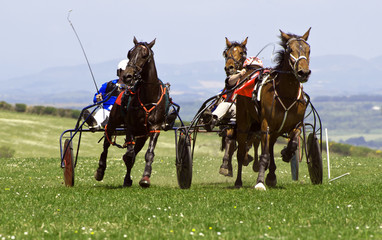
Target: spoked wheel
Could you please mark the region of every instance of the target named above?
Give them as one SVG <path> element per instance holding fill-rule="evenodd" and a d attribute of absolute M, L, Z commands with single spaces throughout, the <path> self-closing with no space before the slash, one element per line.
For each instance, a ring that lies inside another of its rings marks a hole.
<path fill-rule="evenodd" d="M 317 138 L 314 133 L 310 133 L 308 136 L 307 142 L 308 156 L 308 168 L 310 177 L 312 184 L 322 184 L 323 174 L 322 156 L 320 147 L 319 142 Z"/>
<path fill-rule="evenodd" d="M 74 186 L 74 164 L 73 159 L 74 159 L 73 155 L 73 151 L 72 142 L 68 139 L 66 139 L 64 145 L 64 154 L 65 152 L 63 159 L 65 165 L 64 170 L 64 177 L 65 185 L 68 186 Z"/>
<path fill-rule="evenodd" d="M 190 138 L 184 134 L 182 132 L 179 137 L 178 144 L 177 143 L 176 165 L 178 184 L 181 189 L 187 189 L 191 187 L 192 177 L 192 171 L 193 161 L 191 151 L 191 147 Z"/>

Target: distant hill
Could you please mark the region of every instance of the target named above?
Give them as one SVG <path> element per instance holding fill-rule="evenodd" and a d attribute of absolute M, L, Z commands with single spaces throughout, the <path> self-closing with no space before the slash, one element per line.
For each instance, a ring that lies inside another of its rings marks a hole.
<path fill-rule="evenodd" d="M 85 64 L 74 66 L 65 66 L 47 69 L 39 73 L 7 80 L 10 84 L 2 84 L 0 91 L 0 99 L 12 103 L 21 103 L 45 105 L 53 105 L 58 107 L 79 108 L 90 104 L 95 90 L 94 84 L 87 66 Z M 304 89 L 313 99 L 322 96 L 332 97 L 354 95 L 382 95 L 382 56 L 368 60 L 350 55 L 329 55 L 310 58 L 312 73 L 308 83 L 304 84 Z M 182 108 L 182 116 L 187 119 L 191 119 L 203 101 L 219 92 L 224 86 L 225 73 L 223 69 L 224 63 L 223 59 L 219 61 L 204 61 L 187 64 L 166 64 L 156 63 L 159 76 L 163 81 L 171 83 L 171 95 L 174 101 L 180 104 Z M 91 65 L 99 88 L 103 82 L 116 78 L 116 64 L 118 60 Z"/>

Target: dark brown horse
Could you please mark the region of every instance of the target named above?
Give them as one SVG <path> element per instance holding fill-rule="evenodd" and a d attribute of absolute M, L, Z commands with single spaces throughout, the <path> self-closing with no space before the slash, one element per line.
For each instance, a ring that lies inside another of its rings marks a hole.
<path fill-rule="evenodd" d="M 275 172 L 276 168 L 273 150 L 274 145 L 278 137 L 287 133 L 290 140 L 286 149 L 283 154 L 283 159 L 290 159 L 297 147 L 297 137 L 300 133 L 307 104 L 302 87 L 302 83 L 307 82 L 311 72 L 309 68 L 309 63 L 310 47 L 307 41 L 309 35 L 310 29 L 303 36 L 299 36 L 292 34 L 287 34 L 281 31 L 281 45 L 283 49 L 277 53 L 277 63 L 276 68 L 272 69 L 267 79 L 263 81 L 260 92 L 259 113 L 254 110 L 254 104 L 249 102 L 240 96 L 237 99 L 237 132 L 238 150 L 237 154 L 238 162 L 238 173 L 235 186 L 240 188 L 242 185 L 241 172 L 242 168 L 242 164 L 247 153 L 246 149 L 249 132 L 257 132 L 261 139 L 261 154 L 259 162 L 259 172 L 255 188 L 259 190 L 266 190 L 264 183 L 271 187 L 276 185 L 277 181 Z M 265 180 L 265 172 L 269 167 L 269 172 Z"/>
<path fill-rule="evenodd" d="M 154 151 L 160 132 L 162 125 L 165 120 L 166 110 L 168 103 L 168 93 L 166 88 L 158 78 L 154 58 L 154 54 L 151 48 L 155 45 L 155 40 L 149 43 L 143 42 L 138 42 L 134 36 L 134 46 L 128 53 L 129 62 L 126 68 L 122 73 L 125 82 L 131 82 L 136 80 L 135 91 L 124 95 L 126 106 L 123 104 L 119 105 L 118 100 L 114 105 L 111 111 L 109 121 L 105 133 L 104 150 L 100 156 L 99 165 L 94 177 L 99 181 L 103 179 L 104 174 L 106 167 L 106 161 L 108 149 L 112 143 L 110 139 L 117 127 L 123 124 L 126 132 L 126 141 L 124 145 L 127 149 L 123 157 L 127 170 L 124 181 L 123 186 L 127 187 L 132 185 L 131 170 L 135 162 L 135 158 L 138 153 L 143 147 L 147 139 L 150 138 L 147 150 L 145 156 L 146 163 L 142 178 L 139 183 L 143 187 L 150 187 L 150 179 L 154 157 Z"/>

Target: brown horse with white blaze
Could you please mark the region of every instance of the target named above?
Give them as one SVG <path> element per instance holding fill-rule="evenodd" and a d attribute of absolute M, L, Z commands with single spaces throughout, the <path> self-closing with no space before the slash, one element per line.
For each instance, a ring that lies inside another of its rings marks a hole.
<path fill-rule="evenodd" d="M 263 80 L 260 92 L 259 110 L 258 114 L 253 114 L 253 109 L 247 109 L 248 105 L 243 105 L 239 97 L 237 104 L 237 127 L 240 134 L 237 139 L 238 141 L 238 150 L 237 155 L 238 161 L 238 165 L 240 165 L 246 155 L 246 142 L 248 137 L 245 133 L 255 128 L 261 138 L 261 153 L 259 161 L 259 171 L 255 189 L 262 190 L 266 190 L 265 184 L 272 187 L 277 184 L 277 180 L 275 172 L 276 168 L 273 150 L 274 145 L 278 137 L 287 134 L 290 140 L 286 149 L 283 154 L 287 160 L 293 154 L 297 147 L 297 138 L 300 134 L 305 112 L 307 105 L 304 95 L 302 84 L 308 81 L 311 71 L 309 67 L 310 46 L 307 42 L 310 31 L 310 28 L 304 35 L 300 36 L 293 34 L 288 34 L 281 31 L 281 37 L 280 35 L 282 49 L 276 54 L 277 64 L 275 68 L 271 70 L 267 78 Z M 235 186 L 242 187 L 241 170 L 241 166 L 238 167 L 238 173 Z M 269 167 L 269 172 L 264 180 L 265 172 Z M 243 117 L 242 112 L 248 113 Z"/>
<path fill-rule="evenodd" d="M 226 40 L 226 47 L 223 52 L 223 56 L 225 60 L 225 70 L 227 78 L 234 74 L 243 69 L 243 64 L 246 59 L 247 55 L 247 50 L 246 45 L 248 40 L 248 36 L 243 42 L 230 41 L 227 37 Z M 225 150 L 222 163 L 220 167 L 219 173 L 225 176 L 233 177 L 232 164 L 232 157 L 236 149 L 236 128 L 228 128 L 224 130 L 222 140 L 222 149 Z"/>

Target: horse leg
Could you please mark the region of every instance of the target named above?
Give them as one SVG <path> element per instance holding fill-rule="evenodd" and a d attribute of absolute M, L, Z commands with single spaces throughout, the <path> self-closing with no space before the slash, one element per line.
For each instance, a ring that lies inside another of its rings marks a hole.
<path fill-rule="evenodd" d="M 290 133 L 289 134 L 290 139 L 286 148 L 285 148 L 281 151 L 282 159 L 285 162 L 290 162 L 291 159 L 295 153 L 297 149 L 298 145 L 298 139 L 300 135 L 301 131 L 301 129 L 300 128 L 296 128 Z"/>
<path fill-rule="evenodd" d="M 141 187 L 142 187 L 146 188 L 150 186 L 150 179 L 152 171 L 152 164 L 154 160 L 154 155 L 155 157 L 154 150 L 160 133 L 159 132 L 155 132 L 150 135 L 150 139 L 148 148 L 145 155 L 145 159 L 146 163 L 142 178 L 139 183 Z"/>
<path fill-rule="evenodd" d="M 95 179 L 98 181 L 104 180 L 103 179 L 104 175 L 107 165 L 106 163 L 107 159 L 108 149 L 110 146 L 110 145 L 109 141 L 105 138 L 103 146 L 103 151 L 100 156 L 99 163 L 99 165 L 94 175 Z"/>
<path fill-rule="evenodd" d="M 127 171 L 124 179 L 124 183 L 123 185 L 124 187 L 128 187 L 132 186 L 131 171 L 133 167 L 135 162 L 135 158 L 138 153 L 143 147 L 147 138 L 138 138 L 136 141 L 135 145 L 133 145 L 131 144 L 127 146 L 127 150 L 124 156 L 123 155 L 123 160 L 125 163 Z"/>
<path fill-rule="evenodd" d="M 269 144 L 270 141 L 268 124 L 264 120 L 261 127 L 263 134 L 261 140 L 262 154 L 260 155 L 259 164 L 259 171 L 256 186 L 255 184 L 255 189 L 258 190 L 266 190 L 266 188 L 264 184 L 264 180 L 265 172 L 268 167 L 270 161 Z"/>
<path fill-rule="evenodd" d="M 100 156 L 99 162 L 99 166 L 94 175 L 95 179 L 99 181 L 103 180 L 104 174 L 107 166 L 106 162 L 107 160 L 108 150 L 111 144 L 111 139 L 114 132 L 117 126 L 121 124 L 120 117 L 119 115 L 120 111 L 119 105 L 114 105 L 110 113 L 109 117 L 109 121 L 106 127 L 105 132 L 105 137 L 103 147 L 103 151 Z"/>
<path fill-rule="evenodd" d="M 275 173 L 276 169 L 276 165 L 274 159 L 274 143 L 272 140 L 272 144 L 271 142 L 269 150 L 270 156 L 270 158 L 269 171 L 266 178 L 266 185 L 270 187 L 275 187 L 277 183 L 277 178 Z"/>
<path fill-rule="evenodd" d="M 234 135 L 234 129 L 229 129 L 227 130 L 226 131 L 226 135 L 224 140 L 225 148 L 224 146 L 225 151 L 222 164 L 220 167 L 219 173 L 225 176 L 233 177 L 232 164 L 232 157 L 236 147 L 236 141 Z"/>
<path fill-rule="evenodd" d="M 259 163 L 258 152 L 258 148 L 260 144 L 260 140 L 257 138 L 256 138 L 253 143 L 254 151 L 254 160 L 252 168 L 254 172 L 259 172 L 259 166 L 260 168 Z"/>
<path fill-rule="evenodd" d="M 239 131 L 238 129 L 237 136 L 238 147 L 237 154 L 237 160 L 238 164 L 237 177 L 235 183 L 235 187 L 237 188 L 241 188 L 242 186 L 242 167 L 244 159 L 247 153 L 246 151 L 247 149 L 246 143 L 247 137 L 247 133 L 243 131 Z"/>

